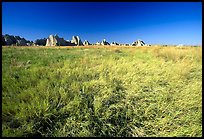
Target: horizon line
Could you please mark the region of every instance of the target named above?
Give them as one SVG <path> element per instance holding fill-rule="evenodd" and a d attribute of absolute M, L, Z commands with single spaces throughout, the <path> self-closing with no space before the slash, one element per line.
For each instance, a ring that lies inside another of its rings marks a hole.
<path fill-rule="evenodd" d="M 131 44 L 136 41 L 139 40 L 144 41 L 146 44 L 155 45 L 181 45 L 192 46 L 190 45 L 195 46 L 202 46 L 202 41 L 201 44 L 190 44 L 176 43 L 172 44 L 174 43 L 165 43 L 167 44 L 161 43 L 146 43 L 147 42 L 142 39 L 134 39 L 136 40 L 131 43 L 120 43 L 116 41 L 113 41 L 110 43 L 115 42 L 121 44 Z M 60 36 L 58 33 L 53 34 L 53 33 L 48 36 L 48 37 L 38 38 L 34 40 L 26 39 L 27 38 L 20 36 L 22 35 L 11 35 L 7 33 L 3 34 L 2 32 L 2 37 L 3 35 L 18 36 L 25 39 L 29 41 L 33 41 L 34 42 L 38 39 L 49 39 L 47 38 L 51 35 L 56 36 L 57 36 L 61 38 L 63 38 L 66 42 L 67 40 L 63 37 L 61 37 Z M 75 36 L 79 36 L 79 37 L 83 43 L 85 40 L 86 40 L 90 42 L 88 39 L 84 39 L 84 41 L 82 41 L 81 37 L 78 35 L 72 35 L 71 37 Z M 97 41 L 94 43 L 91 44 L 95 44 L 95 43 L 103 41 L 104 39 L 108 42 L 106 38 L 102 39 L 99 41 Z"/>

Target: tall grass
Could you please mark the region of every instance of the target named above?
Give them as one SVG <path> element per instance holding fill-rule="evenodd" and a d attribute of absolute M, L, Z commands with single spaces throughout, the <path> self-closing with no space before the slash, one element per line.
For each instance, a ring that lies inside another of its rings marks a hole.
<path fill-rule="evenodd" d="M 122 137 L 131 136 L 141 137 L 166 136 L 202 136 L 202 55 L 201 48 L 193 48 L 159 47 L 138 47 L 134 48 L 128 47 L 95 47 L 41 47 L 18 47 L 2 47 L 2 132 L 3 136 L 24 136 L 28 137 L 32 136 L 57 137 L 64 136 L 68 137 L 93 136 L 107 137 L 116 136 Z"/>

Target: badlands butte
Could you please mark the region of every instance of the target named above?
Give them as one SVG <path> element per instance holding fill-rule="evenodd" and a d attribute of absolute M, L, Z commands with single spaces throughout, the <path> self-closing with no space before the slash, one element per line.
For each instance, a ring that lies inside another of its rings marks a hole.
<path fill-rule="evenodd" d="M 48 38 L 38 39 L 33 42 L 33 41 L 26 40 L 25 38 L 21 38 L 20 36 L 16 36 L 5 34 L 6 35 L 2 35 L 2 45 L 5 46 L 81 46 L 96 45 L 100 45 L 121 46 L 151 46 L 146 44 L 145 43 L 145 42 L 141 40 L 137 40 L 135 41 L 131 44 L 122 44 L 115 42 L 110 43 L 108 42 L 104 39 L 100 42 L 96 42 L 95 44 L 91 44 L 88 40 L 85 40 L 83 43 L 79 36 L 72 36 L 72 39 L 70 40 L 66 40 L 63 38 L 61 38 L 57 35 L 49 35 L 49 37 Z"/>

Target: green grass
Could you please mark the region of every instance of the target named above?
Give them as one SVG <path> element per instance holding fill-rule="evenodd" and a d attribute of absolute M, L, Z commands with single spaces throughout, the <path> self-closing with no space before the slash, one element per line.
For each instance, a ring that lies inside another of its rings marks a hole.
<path fill-rule="evenodd" d="M 95 47 L 85 48 L 81 47 L 71 48 L 53 48 L 21 47 L 2 47 L 2 136 L 42 136 L 49 137 L 72 136 L 76 137 L 81 136 L 117 136 L 121 137 L 128 136 L 139 136 L 143 137 L 166 136 L 187 137 L 191 136 L 202 137 L 202 48 L 192 47 L 187 48 L 165 47 L 145 47 L 125 48 L 115 47 L 105 48 Z"/>

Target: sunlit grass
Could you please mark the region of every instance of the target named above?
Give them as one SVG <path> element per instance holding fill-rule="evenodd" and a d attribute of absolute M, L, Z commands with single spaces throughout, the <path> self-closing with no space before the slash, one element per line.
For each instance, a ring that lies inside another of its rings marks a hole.
<path fill-rule="evenodd" d="M 202 136 L 202 48 L 196 47 L 141 47 L 99 46 L 85 46 L 81 47 L 2 47 L 2 136 L 45 136 L 47 137 L 72 136 L 76 137 L 81 136 L 140 136 L 144 137 L 163 136 Z"/>

